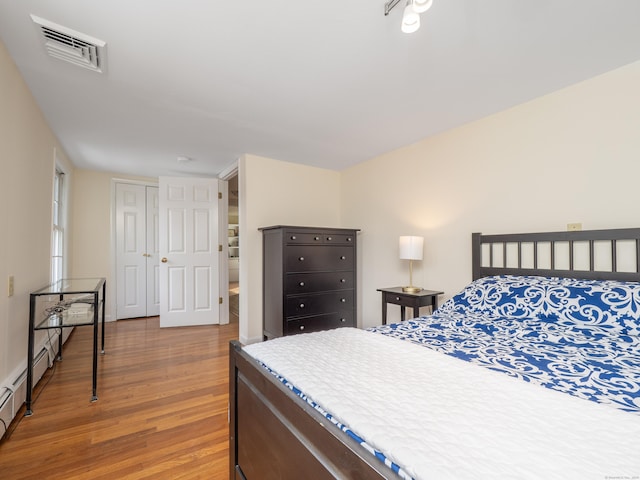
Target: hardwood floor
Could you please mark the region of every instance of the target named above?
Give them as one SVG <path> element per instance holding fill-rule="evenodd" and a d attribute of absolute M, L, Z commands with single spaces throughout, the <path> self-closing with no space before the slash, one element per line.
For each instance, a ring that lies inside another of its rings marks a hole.
<path fill-rule="evenodd" d="M 19 422 L 9 439 L 0 442 L 0 477 L 7 480 L 104 479 L 228 479 L 228 341 L 238 337 L 238 324 L 160 329 L 157 316 L 146 319 L 123 320 L 106 324 L 106 354 L 99 358 L 98 383 L 98 401 L 91 404 L 91 362 L 92 328 L 76 328 L 63 350 L 64 359 L 45 375 L 35 391 L 34 416 L 23 418 L 24 408 L 13 423 Z"/>

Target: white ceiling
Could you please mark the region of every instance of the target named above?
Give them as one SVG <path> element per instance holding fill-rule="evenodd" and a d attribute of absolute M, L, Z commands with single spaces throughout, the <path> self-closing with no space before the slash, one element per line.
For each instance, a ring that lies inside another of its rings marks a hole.
<path fill-rule="evenodd" d="M 434 0 L 433 8 L 422 16 L 422 29 L 410 35 L 399 31 L 403 2 L 385 18 L 383 0 L 227 0 L 110 0 L 98 2 L 82 0 L 0 0 L 0 35 L 49 123 L 75 165 L 83 168 L 138 175 L 217 174 L 246 153 L 338 170 L 640 59 L 640 0 Z M 46 56 L 30 13 L 107 42 L 107 72 L 101 75 Z M 181 165 L 175 159 L 182 154 L 195 160 Z"/>

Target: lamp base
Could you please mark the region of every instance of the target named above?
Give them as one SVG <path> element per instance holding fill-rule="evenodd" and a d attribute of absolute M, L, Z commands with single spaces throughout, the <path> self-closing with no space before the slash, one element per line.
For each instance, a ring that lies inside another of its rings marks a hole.
<path fill-rule="evenodd" d="M 423 290 L 422 287 L 408 286 L 404 286 L 403 288 L 402 286 L 402 291 L 408 293 L 418 293 Z"/>

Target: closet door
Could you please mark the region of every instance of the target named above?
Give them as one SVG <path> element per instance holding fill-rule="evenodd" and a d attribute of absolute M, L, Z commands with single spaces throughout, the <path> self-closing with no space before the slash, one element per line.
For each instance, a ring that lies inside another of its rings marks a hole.
<path fill-rule="evenodd" d="M 147 278 L 146 267 L 147 263 L 146 240 L 146 191 L 144 185 L 138 185 L 119 183 L 116 186 L 116 290 L 117 304 L 116 319 L 134 318 L 147 316 Z"/>
<path fill-rule="evenodd" d="M 146 186 L 146 274 L 147 316 L 156 316 L 160 314 L 160 292 L 159 269 L 160 260 L 159 253 L 159 187 Z"/>
<path fill-rule="evenodd" d="M 116 183 L 116 319 L 134 318 L 160 315 L 159 280 L 158 187 L 132 184 Z"/>

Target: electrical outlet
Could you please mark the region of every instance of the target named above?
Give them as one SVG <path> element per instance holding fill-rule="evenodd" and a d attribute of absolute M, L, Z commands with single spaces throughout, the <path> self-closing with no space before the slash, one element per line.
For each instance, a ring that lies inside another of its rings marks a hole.
<path fill-rule="evenodd" d="M 7 296 L 10 297 L 14 295 L 14 277 L 13 275 L 9 275 L 8 279 Z"/>
<path fill-rule="evenodd" d="M 581 231 L 582 229 L 582 224 L 580 223 L 568 223 L 567 226 L 567 231 Z"/>

